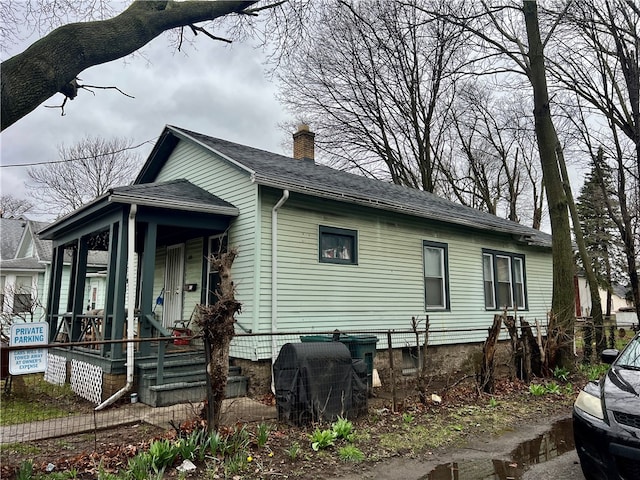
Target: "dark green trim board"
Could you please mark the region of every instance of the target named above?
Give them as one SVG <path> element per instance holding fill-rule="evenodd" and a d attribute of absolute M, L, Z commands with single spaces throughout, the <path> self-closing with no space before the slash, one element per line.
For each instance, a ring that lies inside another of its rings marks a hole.
<path fill-rule="evenodd" d="M 449 276 L 448 244 L 445 243 L 423 240 L 423 263 L 424 285 L 425 311 L 431 312 L 436 311 L 450 311 L 450 299 Z M 430 306 L 428 300 L 429 292 L 427 291 L 428 287 L 428 278 L 437 278 L 435 277 L 427 277 L 426 252 L 426 248 L 439 249 L 442 253 L 442 277 L 443 285 L 444 305 L 436 305 Z"/>
<path fill-rule="evenodd" d="M 511 309 L 516 309 L 519 311 L 527 311 L 529 308 L 525 254 L 483 248 L 482 251 L 483 276 L 485 272 L 484 263 L 485 256 L 490 256 L 492 260 L 493 286 L 493 296 L 494 306 L 487 305 L 486 296 L 487 278 L 483 278 L 483 289 L 485 293 L 485 309 L 492 311 L 502 311 L 506 308 Z M 510 271 L 511 293 L 511 300 L 512 304 L 508 306 L 500 305 L 498 299 L 498 268 L 496 258 L 509 258 Z M 516 277 L 517 271 L 515 259 L 521 262 L 522 271 L 523 297 L 524 305 L 519 306 L 515 306 L 517 295 L 517 288 Z"/>

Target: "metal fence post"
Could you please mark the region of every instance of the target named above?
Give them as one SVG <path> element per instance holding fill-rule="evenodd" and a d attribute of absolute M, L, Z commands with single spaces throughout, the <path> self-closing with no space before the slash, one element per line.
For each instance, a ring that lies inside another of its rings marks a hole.
<path fill-rule="evenodd" d="M 389 363 L 391 379 L 392 397 L 392 412 L 396 413 L 396 405 L 397 401 L 396 394 L 396 386 L 394 365 L 393 356 L 392 339 L 391 332 L 389 329 L 387 332 L 388 347 Z"/>

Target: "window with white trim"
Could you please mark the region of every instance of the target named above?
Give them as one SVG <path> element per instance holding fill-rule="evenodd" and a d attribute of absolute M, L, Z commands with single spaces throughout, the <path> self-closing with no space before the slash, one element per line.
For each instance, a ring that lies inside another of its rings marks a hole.
<path fill-rule="evenodd" d="M 12 313 L 16 314 L 32 312 L 33 304 L 33 295 L 32 276 L 17 276 L 16 279 L 15 289 L 13 297 L 13 306 Z"/>
<path fill-rule="evenodd" d="M 501 310 L 506 308 L 523 310 L 527 309 L 526 284 L 524 261 L 524 255 L 483 249 L 483 267 L 485 308 L 489 310 Z"/>
<path fill-rule="evenodd" d="M 448 248 L 447 244 L 437 242 L 423 241 L 423 248 L 424 277 L 425 299 L 425 304 L 426 310 L 442 310 L 449 309 L 448 261 Z"/>

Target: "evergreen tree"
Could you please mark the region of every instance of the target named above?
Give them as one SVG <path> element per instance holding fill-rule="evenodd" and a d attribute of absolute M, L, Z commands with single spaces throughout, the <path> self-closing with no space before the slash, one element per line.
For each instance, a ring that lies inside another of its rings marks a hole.
<path fill-rule="evenodd" d="M 620 278 L 620 268 L 615 261 L 616 254 L 619 250 L 620 241 L 615 224 L 608 213 L 607 202 L 612 204 L 615 209 L 617 205 L 614 196 L 610 194 L 612 186 L 612 170 L 608 167 L 603 169 L 601 177 L 594 167 L 587 175 L 576 205 L 580 219 L 582 231 L 599 287 L 607 291 L 606 316 L 611 315 L 611 304 L 612 286 L 614 279 Z M 615 268 L 612 264 L 616 264 Z"/>

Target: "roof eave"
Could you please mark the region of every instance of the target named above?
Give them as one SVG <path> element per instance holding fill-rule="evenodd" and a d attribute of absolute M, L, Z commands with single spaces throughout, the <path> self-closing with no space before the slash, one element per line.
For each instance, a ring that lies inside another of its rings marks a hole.
<path fill-rule="evenodd" d="M 230 207 L 215 205 L 207 205 L 184 201 L 179 201 L 172 199 L 171 204 L 172 209 L 231 216 L 239 216 L 239 210 L 235 207 Z M 144 206 L 162 208 L 167 208 L 167 200 L 157 200 L 143 196 L 128 194 L 114 193 L 109 197 L 109 202 L 116 203 L 131 204 L 135 204 L 139 206 Z"/>
<path fill-rule="evenodd" d="M 287 189 L 294 192 L 301 193 L 321 198 L 340 201 L 379 209 L 396 213 L 400 213 L 427 219 L 476 229 L 484 231 L 494 231 L 506 234 L 513 235 L 516 240 L 529 245 L 533 245 L 538 243 L 533 243 L 528 240 L 529 236 L 518 229 L 510 228 L 503 228 L 499 226 L 491 226 L 491 228 L 459 218 L 453 219 L 444 215 L 436 215 L 430 214 L 421 209 L 408 207 L 404 204 L 373 199 L 360 196 L 348 195 L 342 192 L 335 191 L 331 191 L 327 189 L 317 189 L 304 185 L 297 184 L 263 176 L 256 173 L 251 176 L 251 181 L 257 184 L 264 186 L 281 189 Z"/>

